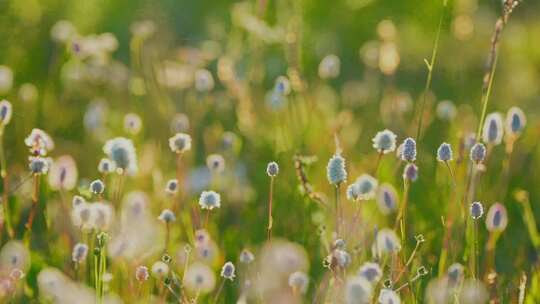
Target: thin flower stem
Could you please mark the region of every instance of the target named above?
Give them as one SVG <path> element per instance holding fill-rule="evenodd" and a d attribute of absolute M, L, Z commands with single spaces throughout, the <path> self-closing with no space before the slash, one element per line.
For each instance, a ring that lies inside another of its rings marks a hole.
<path fill-rule="evenodd" d="M 35 216 L 38 208 L 39 198 L 40 176 L 39 174 L 34 174 L 34 184 L 32 198 L 32 205 L 27 223 L 26 224 L 26 228 L 28 233 L 30 233 L 31 232 Z"/>
<path fill-rule="evenodd" d="M 452 186 L 455 187 L 457 183 L 456 180 L 455 174 L 453 170 L 448 161 L 444 161 L 445 164 L 449 172 L 450 176 L 452 180 Z"/>
<path fill-rule="evenodd" d="M 14 232 L 11 223 L 11 218 L 9 208 L 9 186 L 7 170 L 7 163 L 5 155 L 4 147 L 3 143 L 4 139 L 4 129 L 3 126 L 0 130 L 0 176 L 3 182 L 2 203 L 4 214 L 5 221 L 6 225 L 6 230 L 10 238 L 13 238 Z"/>
<path fill-rule="evenodd" d="M 422 129 L 423 122 L 424 110 L 428 92 L 430 91 L 432 81 L 434 66 L 435 65 L 438 52 L 440 38 L 445 16 L 447 4 L 448 0 L 443 0 L 443 7 L 439 22 L 430 61 L 429 63 L 425 58 L 425 62 L 428 69 L 428 74 L 422 98 L 420 105 L 420 110 L 418 114 L 418 125 L 415 140 L 418 141 L 420 137 Z"/>
<path fill-rule="evenodd" d="M 336 233 L 338 236 L 339 238 L 340 232 L 341 211 L 340 209 L 340 199 L 339 195 L 340 189 L 340 184 L 338 183 L 335 187 L 335 222 Z"/>
<path fill-rule="evenodd" d="M 482 130 L 485 119 L 487 113 L 487 109 L 491 93 L 494 76 L 498 60 L 498 52 L 496 52 L 494 61 L 488 73 L 489 73 L 489 77 L 487 89 L 485 91 L 482 96 L 482 110 L 476 135 L 476 141 L 478 141 L 481 135 Z"/>
<path fill-rule="evenodd" d="M 523 198 L 517 200 L 522 203 L 523 207 L 524 216 L 523 216 L 531 241 L 537 252 L 540 252 L 540 235 L 538 231 L 536 222 L 533 211 L 531 207 L 529 198 L 527 193 Z"/>
<path fill-rule="evenodd" d="M 401 227 L 401 231 L 402 241 L 405 241 L 406 231 L 405 232 L 406 220 L 406 216 L 408 199 L 410 184 L 408 180 L 404 178 L 404 189 L 403 200 L 397 217 L 394 225 L 394 229 L 397 230 L 398 227 Z"/>
<path fill-rule="evenodd" d="M 273 219 L 272 214 L 273 198 L 274 178 L 272 175 L 270 178 L 270 187 L 269 198 L 268 217 L 268 241 L 271 241 L 272 235 Z"/>
<path fill-rule="evenodd" d="M 499 236 L 499 232 L 490 232 L 489 238 L 488 239 L 486 248 L 487 256 L 486 262 L 487 266 L 485 270 L 487 274 L 488 273 L 493 270 L 494 272 L 495 268 L 495 256 L 496 244 Z"/>
<path fill-rule="evenodd" d="M 213 302 L 214 304 L 218 303 L 219 297 L 221 294 L 225 283 L 225 279 L 222 279 L 219 287 L 214 298 Z"/>
<path fill-rule="evenodd" d="M 417 241 L 415 247 L 412 252 L 409 258 L 406 263 L 400 271 L 397 276 L 395 280 L 395 282 L 399 282 L 399 281 L 401 277 L 406 271 L 412 262 L 421 243 L 422 242 Z"/>
<path fill-rule="evenodd" d="M 180 185 L 182 174 L 182 161 L 181 163 L 182 157 L 182 153 L 177 153 L 176 156 L 176 178 L 178 187 L 180 187 Z M 178 210 L 180 210 L 181 204 L 181 200 L 180 195 L 177 195 L 177 206 Z"/>
<path fill-rule="evenodd" d="M 210 209 L 207 209 L 206 213 L 205 220 L 204 228 L 207 229 L 209 223 Z"/>
<path fill-rule="evenodd" d="M 166 224 L 166 233 L 165 242 L 164 253 L 167 253 L 168 251 L 170 239 L 170 226 L 168 222 L 164 224 Z"/>
<path fill-rule="evenodd" d="M 348 241 L 350 237 L 351 237 L 356 226 L 358 220 L 361 219 L 362 209 L 362 204 L 357 200 L 355 200 L 356 206 L 357 204 L 357 209 L 354 216 L 350 227 L 347 233 L 345 240 Z"/>
<path fill-rule="evenodd" d="M 472 243 L 470 247 L 471 252 L 469 257 L 470 261 L 469 266 L 470 264 L 470 272 L 473 278 L 474 279 L 478 278 L 477 265 L 477 250 L 476 248 L 478 244 L 477 241 L 477 220 L 472 220 Z"/>
<path fill-rule="evenodd" d="M 378 172 L 381 161 L 384 154 L 382 150 L 380 150 L 378 154 L 374 169 L 373 174 L 375 176 L 379 175 L 378 174 Z"/>
<path fill-rule="evenodd" d="M 121 198 L 121 197 L 123 190 L 126 174 L 125 169 L 120 176 L 118 180 L 116 192 L 114 196 L 114 201 L 116 205 L 118 205 Z"/>
<path fill-rule="evenodd" d="M 487 67 L 484 77 L 483 87 L 481 100 L 482 102 L 482 111 L 477 130 L 476 139 L 478 141 L 481 135 L 483 125 L 486 117 L 488 104 L 492 89 L 494 77 L 498 61 L 499 49 L 502 33 L 514 9 L 521 2 L 517 1 L 503 1 L 503 13 L 496 22 L 494 30 L 492 35 Z"/>

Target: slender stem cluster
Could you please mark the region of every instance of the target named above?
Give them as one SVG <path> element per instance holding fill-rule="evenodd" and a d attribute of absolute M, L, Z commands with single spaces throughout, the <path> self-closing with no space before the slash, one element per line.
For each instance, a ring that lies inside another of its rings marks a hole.
<path fill-rule="evenodd" d="M 274 178 L 276 178 L 274 176 L 271 176 L 270 179 L 269 202 L 268 211 L 268 241 L 271 241 L 272 235 L 273 219 L 272 215 L 273 201 Z"/>

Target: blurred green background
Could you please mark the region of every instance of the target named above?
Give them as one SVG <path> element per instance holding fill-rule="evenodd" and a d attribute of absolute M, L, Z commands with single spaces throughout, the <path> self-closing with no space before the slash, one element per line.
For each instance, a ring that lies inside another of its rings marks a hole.
<path fill-rule="evenodd" d="M 96 167 L 104 139 L 123 134 L 121 128 L 124 113 L 135 112 L 143 118 L 143 132 L 134 138 L 141 162 L 145 159 L 166 177 L 174 174 L 174 159 L 167 152 L 167 139 L 171 136 L 170 121 L 177 111 L 189 115 L 195 148 L 188 161 L 191 167 L 204 166 L 206 155 L 218 151 L 223 131 L 233 131 L 242 141 L 239 150 L 226 158 L 240 178 L 225 185 L 230 186 L 215 229 L 220 235 L 220 245 L 229 259 L 234 259 L 243 247 L 262 243 L 267 235 L 261 220 L 265 215 L 269 179 L 264 173 L 268 161 L 277 160 L 283 172 L 276 181 L 275 202 L 275 235 L 303 244 L 310 254 L 312 276 L 316 282 L 322 275 L 322 253 L 315 219 L 320 209 L 299 191 L 293 160 L 294 153 L 316 156 L 319 160 L 308 169 L 310 181 L 317 190 L 332 194 L 325 176 L 326 161 L 335 152 L 334 133 L 338 133 L 352 179 L 361 173 L 370 171 L 376 158 L 370 140 L 377 131 L 388 128 L 397 133 L 399 140 L 415 134 L 414 110 L 424 88 L 427 71 L 423 58 L 429 59 L 442 10 L 442 1 L 336 0 L 266 1 L 95 0 L 76 1 L 0 0 L 0 65 L 9 66 L 14 72 L 14 87 L 4 96 L 14 104 L 14 120 L 6 132 L 6 146 L 9 163 L 23 172 L 27 155 L 23 140 L 33 126 L 43 128 L 55 138 L 57 146 L 54 155 L 69 153 L 78 161 L 80 176 L 89 180 L 97 177 Z M 409 213 L 414 233 L 423 233 L 428 240 L 421 253 L 421 262 L 435 272 L 442 235 L 441 217 L 450 195 L 443 168 L 436 163 L 434 155 L 439 143 L 447 141 L 457 146 L 460 136 L 475 131 L 480 110 L 482 80 L 495 21 L 500 14 L 500 0 L 451 0 L 445 14 L 439 51 L 426 113 L 427 123 L 419 149 L 420 178 L 412 188 Z M 504 202 L 509 210 L 509 227 L 499 242 L 497 263 L 505 290 L 515 290 L 518 270 L 530 271 L 537 258 L 527 234 L 521 211 L 513 196 L 515 189 L 528 190 L 535 214 L 540 218 L 538 149 L 540 96 L 540 2 L 524 1 L 512 16 L 503 34 L 493 92 L 488 111 L 506 112 L 511 106 L 519 106 L 525 111 L 529 124 L 513 155 L 508 191 L 498 191 L 504 155 L 503 150 L 495 152 L 476 196 L 489 205 L 496 201 Z M 51 29 L 58 20 L 70 20 L 81 35 L 110 32 L 118 39 L 118 47 L 109 62 L 108 78 L 87 82 L 71 82 L 61 78 L 67 65 L 78 63 L 71 50 L 51 39 Z M 154 78 L 152 71 L 168 61 L 207 67 L 215 77 L 216 87 L 205 102 L 192 89 L 168 90 L 147 82 L 146 93 L 133 93 L 133 78 Z M 291 99 L 285 109 L 274 110 L 266 105 L 265 97 L 277 77 L 289 73 L 295 66 L 307 86 Z M 84 125 L 85 115 L 94 98 L 103 97 L 107 105 L 104 134 L 92 134 Z M 218 78 L 218 60 L 225 56 L 232 59 L 236 77 L 247 89 L 239 93 Z M 137 51 L 130 28 L 133 22 L 150 19 L 157 26 L 154 35 Z M 336 79 L 322 80 L 317 76 L 320 60 L 328 54 L 335 54 L 341 59 L 341 72 Z M 129 187 L 153 192 L 161 189 L 153 169 L 148 168 L 130 182 Z M 458 108 L 458 117 L 450 122 L 436 118 L 435 107 L 442 100 L 452 100 Z M 392 160 L 382 164 L 380 180 L 394 183 L 401 190 L 401 179 Z M 395 52 L 387 69 L 381 68 L 379 47 L 385 43 Z M 34 84 L 40 96 L 32 100 L 22 101 L 20 87 L 25 83 Z M 462 257 L 459 251 L 451 255 L 456 262 Z M 371 225 L 371 229 L 385 225 L 382 220 Z M 235 293 L 232 288 L 228 292 L 231 300 Z"/>

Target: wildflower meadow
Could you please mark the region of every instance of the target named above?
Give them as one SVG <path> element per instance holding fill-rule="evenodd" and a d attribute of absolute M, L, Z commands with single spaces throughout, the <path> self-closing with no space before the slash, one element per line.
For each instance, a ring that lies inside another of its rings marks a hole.
<path fill-rule="evenodd" d="M 540 3 L 532 0 L 446 0 L 424 1 L 345 0 L 215 0 L 211 1 L 161 0 L 0 0 L 0 303 L 116 304 L 159 303 L 375 304 L 426 303 L 437 304 L 540 303 L 540 24 Z"/>

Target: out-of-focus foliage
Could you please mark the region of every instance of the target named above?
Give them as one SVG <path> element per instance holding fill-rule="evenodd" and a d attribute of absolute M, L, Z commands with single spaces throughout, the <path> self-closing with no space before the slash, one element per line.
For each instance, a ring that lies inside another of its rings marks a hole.
<path fill-rule="evenodd" d="M 1 110 L 2 223 L 0 259 L 0 299 L 24 304 L 37 299 L 59 303 L 145 303 L 156 302 L 289 303 L 318 301 L 329 303 L 362 303 L 362 297 L 389 299 L 398 295 L 403 303 L 442 302 L 459 297 L 461 303 L 480 303 L 487 298 L 505 303 L 536 303 L 540 297 L 538 270 L 539 169 L 540 3 L 525 0 L 516 7 L 498 39 L 496 67 L 486 113 L 501 113 L 504 137 L 484 135 L 487 157 L 477 165 L 469 160 L 469 152 L 482 117 L 485 73 L 497 20 L 503 14 L 501 1 L 467 0 L 429 1 L 341 0 L 333 1 L 298 0 L 214 1 L 155 0 L 0 0 L 0 98 L 11 102 L 13 113 L 8 125 Z M 407 137 L 416 138 L 416 159 L 395 157 L 398 148 L 374 136 L 385 128 L 396 134 L 398 147 Z M 44 129 L 54 142 L 54 149 L 44 148 L 42 139 L 24 143 L 33 128 Z M 452 146 L 452 161 L 438 162 L 437 150 L 444 141 Z M 424 91 L 440 21 L 441 29 L 429 90 Z M 468 217 L 472 201 L 482 202 L 484 214 L 477 222 Z M 506 122 L 510 108 L 519 106 L 527 120 L 523 130 L 519 129 L 522 116 Z M 487 115 L 487 131 L 501 132 L 497 115 Z M 498 232 L 505 213 L 507 228 Z M 84 220 L 85 207 L 91 216 L 91 223 Z M 419 116 L 423 124 L 418 138 Z M 280 168 L 267 166 L 274 160 Z"/>

